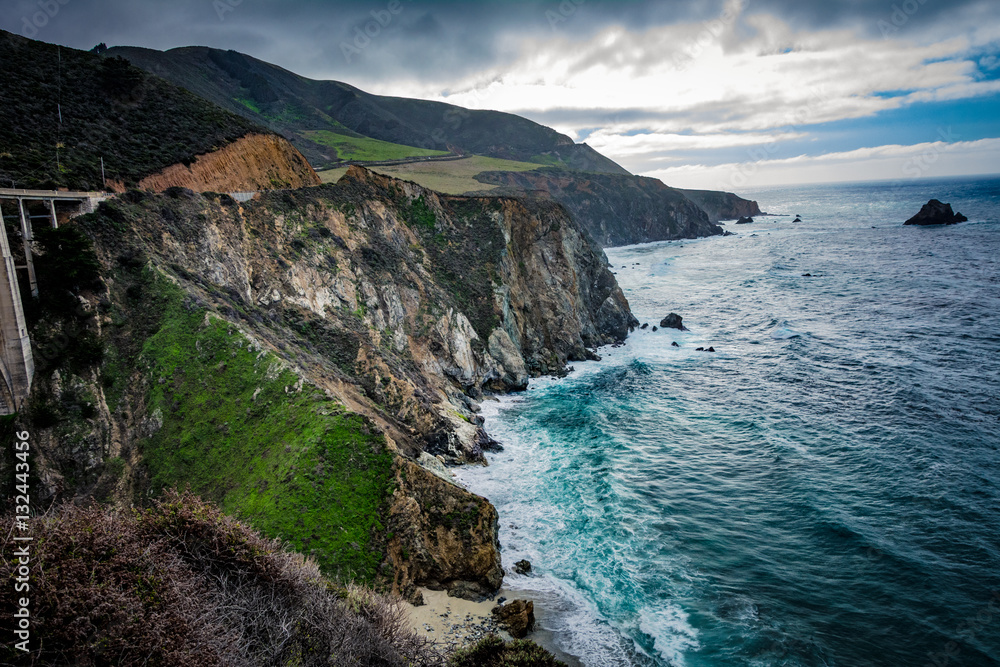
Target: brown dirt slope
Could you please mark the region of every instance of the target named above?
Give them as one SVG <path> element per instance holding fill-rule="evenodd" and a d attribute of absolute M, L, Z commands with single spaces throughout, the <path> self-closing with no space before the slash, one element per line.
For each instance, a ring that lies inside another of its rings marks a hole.
<path fill-rule="evenodd" d="M 170 187 L 185 187 L 198 192 L 212 191 L 219 192 L 251 191 L 281 188 L 296 188 L 320 184 L 320 179 L 301 153 L 282 137 L 264 134 L 250 134 L 215 151 L 198 156 L 189 166 L 179 162 L 141 180 L 138 186 L 142 189 L 162 191 Z"/>

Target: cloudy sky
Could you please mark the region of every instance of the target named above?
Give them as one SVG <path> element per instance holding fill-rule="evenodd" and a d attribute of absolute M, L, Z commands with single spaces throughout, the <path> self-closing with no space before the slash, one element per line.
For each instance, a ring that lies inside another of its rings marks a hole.
<path fill-rule="evenodd" d="M 567 0 L 544 2 L 472 2 L 416 0 L 310 1 L 247 0 L 0 0 L 0 28 L 83 49 L 100 42 L 165 49 L 193 44 L 235 49 L 312 78 L 342 80 L 372 92 L 447 101 L 464 106 L 513 112 L 551 126 L 598 149 L 633 172 L 659 177 L 670 185 L 743 190 L 778 183 L 878 179 L 905 179 L 1000 172 L 1000 3 L 995 0 L 709 0 L 704 2 Z"/>

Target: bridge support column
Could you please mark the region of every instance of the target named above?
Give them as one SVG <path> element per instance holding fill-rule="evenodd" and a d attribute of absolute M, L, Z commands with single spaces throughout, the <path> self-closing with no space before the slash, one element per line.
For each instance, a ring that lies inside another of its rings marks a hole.
<path fill-rule="evenodd" d="M 51 226 L 54 230 L 58 228 L 58 222 L 56 212 L 55 203 L 55 199 L 50 199 L 49 202 L 51 214 Z"/>
<path fill-rule="evenodd" d="M 10 250 L 5 227 L 2 223 L 2 211 L 0 211 L 0 274 L 0 372 L 0 382 L 6 386 L 0 387 L 0 414 L 8 414 L 19 409 L 29 395 L 34 373 L 34 366 L 27 326 L 23 311 L 16 272 L 15 262 Z"/>
<path fill-rule="evenodd" d="M 18 202 L 25 258 L 29 279 L 30 289 L 32 297 L 38 297 L 38 289 L 36 276 L 33 264 L 33 259 L 31 249 L 32 234 L 30 220 L 26 214 L 24 208 L 23 199 L 18 198 Z"/>

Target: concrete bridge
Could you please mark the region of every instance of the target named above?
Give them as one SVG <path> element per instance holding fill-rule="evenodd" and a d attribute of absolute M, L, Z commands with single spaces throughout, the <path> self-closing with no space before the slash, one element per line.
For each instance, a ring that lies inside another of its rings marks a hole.
<path fill-rule="evenodd" d="M 34 365 L 22 299 L 22 288 L 33 298 L 39 296 L 32 249 L 33 240 L 32 220 L 43 219 L 53 228 L 75 216 L 95 210 L 97 203 L 110 196 L 104 193 L 5 189 L 0 188 L 0 301 L 0 415 L 12 414 L 22 408 L 29 395 L 34 373 Z M 7 220 L 14 221 L 12 238 L 8 237 Z"/>

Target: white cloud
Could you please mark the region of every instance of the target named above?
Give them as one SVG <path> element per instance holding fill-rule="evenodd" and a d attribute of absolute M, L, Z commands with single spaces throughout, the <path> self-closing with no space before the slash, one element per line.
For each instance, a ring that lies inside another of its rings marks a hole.
<path fill-rule="evenodd" d="M 746 133 L 685 134 L 648 132 L 633 134 L 621 134 L 621 128 L 610 127 L 595 131 L 587 137 L 587 143 L 597 150 L 616 159 L 656 155 L 667 151 L 709 149 L 761 145 L 804 138 L 807 134 L 799 132 Z"/>
<path fill-rule="evenodd" d="M 792 183 L 906 179 L 969 174 L 1000 173 L 1000 137 L 973 141 L 957 142 L 939 141 L 908 145 L 885 145 L 811 156 L 803 155 L 790 158 L 712 165 L 686 165 L 649 171 L 642 175 L 658 178 L 675 187 L 703 188 L 752 192 L 754 187 Z"/>
<path fill-rule="evenodd" d="M 543 38 L 534 35 L 511 37 L 519 56 L 452 87 L 447 97 L 415 82 L 405 93 L 477 108 L 490 108 L 539 117 L 576 140 L 583 136 L 591 146 L 627 167 L 641 168 L 677 162 L 676 152 L 762 145 L 809 137 L 809 126 L 864 117 L 925 102 L 966 99 L 1000 92 L 1000 81 L 982 80 L 980 67 L 993 67 L 996 60 L 981 55 L 1000 38 L 1000 27 L 976 22 L 974 13 L 949 28 L 949 38 L 903 29 L 893 38 L 864 37 L 857 29 L 842 28 L 808 31 L 797 29 L 775 16 L 742 13 L 745 2 L 729 2 L 729 13 L 706 23 L 659 25 L 635 32 L 615 25 L 581 40 L 562 32 Z M 770 182 L 900 177 L 908 152 L 922 148 L 884 146 L 845 153 L 758 162 L 758 180 L 767 174 Z M 970 166 L 1000 172 L 995 158 L 965 145 L 940 150 L 940 159 L 925 171 L 970 173 Z M 694 165 L 652 172 L 691 185 L 724 176 L 733 165 L 717 167 Z M 976 158 L 964 163 L 958 151 L 970 151 Z"/>

